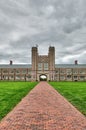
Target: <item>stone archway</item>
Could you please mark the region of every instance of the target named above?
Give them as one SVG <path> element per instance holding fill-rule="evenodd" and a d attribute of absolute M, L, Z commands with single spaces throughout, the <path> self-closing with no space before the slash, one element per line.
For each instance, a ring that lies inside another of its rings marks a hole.
<path fill-rule="evenodd" d="M 47 75 L 43 74 L 39 76 L 39 80 L 42 81 L 47 81 Z"/>

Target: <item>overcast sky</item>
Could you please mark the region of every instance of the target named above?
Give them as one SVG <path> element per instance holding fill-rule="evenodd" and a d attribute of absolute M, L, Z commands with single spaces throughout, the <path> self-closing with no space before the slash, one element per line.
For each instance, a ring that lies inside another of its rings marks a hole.
<path fill-rule="evenodd" d="M 74 60 L 78 60 L 80 64 L 81 63 L 86 63 L 86 0 L 0 0 L 0 64 L 7 63 L 9 63 L 9 60 L 13 60 L 14 63 L 31 63 L 31 47 L 34 46 L 38 45 L 39 53 L 43 55 L 48 53 L 48 47 L 51 46 L 55 46 L 56 64 L 61 64 L 74 63 Z"/>

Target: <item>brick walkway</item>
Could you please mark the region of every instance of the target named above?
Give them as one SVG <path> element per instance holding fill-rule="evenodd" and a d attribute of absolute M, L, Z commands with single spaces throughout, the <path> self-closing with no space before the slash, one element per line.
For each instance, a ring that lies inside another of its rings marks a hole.
<path fill-rule="evenodd" d="M 86 130 L 86 118 L 78 111 L 65 99 L 55 90 L 48 84 L 45 82 L 40 82 L 22 101 L 1 121 L 0 126 L 0 130 Z"/>

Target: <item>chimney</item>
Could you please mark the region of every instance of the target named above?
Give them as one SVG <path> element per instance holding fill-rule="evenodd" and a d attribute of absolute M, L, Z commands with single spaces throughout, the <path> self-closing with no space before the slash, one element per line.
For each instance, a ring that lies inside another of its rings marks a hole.
<path fill-rule="evenodd" d="M 78 61 L 76 59 L 75 61 L 75 65 L 78 65 Z"/>
<path fill-rule="evenodd" d="M 10 65 L 14 64 L 13 63 L 12 59 L 11 61 L 10 59 Z"/>

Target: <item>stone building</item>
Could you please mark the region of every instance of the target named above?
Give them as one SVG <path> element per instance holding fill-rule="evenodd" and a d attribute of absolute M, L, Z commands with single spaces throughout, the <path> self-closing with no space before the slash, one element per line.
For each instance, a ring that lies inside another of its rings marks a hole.
<path fill-rule="evenodd" d="M 28 64 L 24 65 L 20 64 L 13 64 L 11 60 L 9 65 L 7 64 L 1 64 L 0 67 L 0 80 L 5 80 L 22 81 L 39 81 L 43 80 L 50 81 L 86 81 L 86 64 L 78 64 L 78 63 L 77 59 L 74 64 L 55 64 L 55 48 L 50 46 L 49 48 L 48 55 L 39 55 L 38 52 L 38 48 L 36 47 L 32 47 L 32 64 Z"/>

